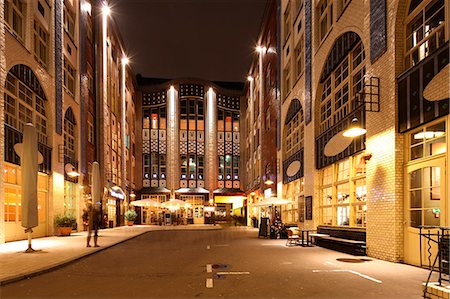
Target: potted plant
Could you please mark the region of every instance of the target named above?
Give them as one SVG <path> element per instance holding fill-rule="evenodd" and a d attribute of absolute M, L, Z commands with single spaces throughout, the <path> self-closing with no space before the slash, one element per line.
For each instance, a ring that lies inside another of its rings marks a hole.
<path fill-rule="evenodd" d="M 136 211 L 132 210 L 129 210 L 125 212 L 124 216 L 127 222 L 128 227 L 129 226 L 132 226 L 138 215 L 137 215 Z"/>
<path fill-rule="evenodd" d="M 59 236 L 68 236 L 70 235 L 72 230 L 76 225 L 76 219 L 74 215 L 72 214 L 68 214 L 64 213 L 66 214 L 58 214 L 55 218 L 55 226 L 57 227 Z"/>

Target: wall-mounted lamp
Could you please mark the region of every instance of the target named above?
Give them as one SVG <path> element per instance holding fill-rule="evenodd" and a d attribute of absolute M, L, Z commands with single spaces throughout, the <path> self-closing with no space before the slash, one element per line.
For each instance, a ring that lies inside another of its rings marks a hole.
<path fill-rule="evenodd" d="M 249 75 L 247 78 L 248 81 L 251 82 L 255 79 L 253 77 Z"/>
<path fill-rule="evenodd" d="M 266 185 L 271 185 L 275 183 L 271 180 L 269 179 L 268 178 L 265 182 Z"/>
<path fill-rule="evenodd" d="M 80 172 L 79 174 L 77 170 L 71 163 L 69 163 L 65 165 L 65 171 L 68 176 L 72 178 L 74 178 L 80 176 Z"/>
<path fill-rule="evenodd" d="M 425 132 L 421 132 L 414 134 L 414 139 L 419 140 L 436 138 L 444 136 L 445 133 L 442 131 L 423 131 Z"/>
<path fill-rule="evenodd" d="M 136 194 L 132 193 L 129 195 L 129 197 L 134 198 L 136 197 Z"/>
<path fill-rule="evenodd" d="M 267 48 L 259 45 L 256 47 L 256 51 L 259 53 L 260 53 L 264 54 L 267 50 Z"/>
<path fill-rule="evenodd" d="M 251 192 L 250 194 L 251 196 L 255 196 L 257 194 L 255 192 Z"/>
<path fill-rule="evenodd" d="M 350 128 L 346 130 L 343 134 L 343 136 L 352 138 L 360 136 L 366 134 L 367 130 L 363 128 L 359 125 L 358 119 L 356 117 L 352 119 L 352 122 Z"/>

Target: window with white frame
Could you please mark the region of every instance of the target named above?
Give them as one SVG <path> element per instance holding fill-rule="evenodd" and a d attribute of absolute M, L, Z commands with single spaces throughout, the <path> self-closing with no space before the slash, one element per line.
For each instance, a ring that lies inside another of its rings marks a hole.
<path fill-rule="evenodd" d="M 448 26 L 448 13 L 446 13 L 445 3 L 449 1 L 439 0 L 426 0 L 424 1 L 411 1 L 409 5 L 409 14 L 406 20 L 406 34 L 405 57 L 405 69 L 406 69 L 415 65 L 426 57 L 432 52 L 447 42 L 446 33 L 446 26 Z"/>
<path fill-rule="evenodd" d="M 328 167 L 321 170 L 320 187 L 320 200 L 319 204 L 320 216 L 320 223 L 324 225 L 328 225 L 358 227 L 366 227 L 366 214 L 367 210 L 366 203 L 367 190 L 365 177 L 366 161 L 364 154 L 359 154 L 352 157 L 340 161 Z"/>
<path fill-rule="evenodd" d="M 291 88 L 291 75 L 290 64 L 290 60 L 288 59 L 287 63 L 284 69 L 283 74 L 284 82 L 285 96 L 290 92 Z"/>
<path fill-rule="evenodd" d="M 76 125 L 71 108 L 69 108 L 66 112 L 64 120 L 64 154 L 72 159 L 76 160 Z"/>
<path fill-rule="evenodd" d="M 5 5 L 4 10 L 4 17 L 7 25 L 18 38 L 22 40 L 24 39 L 24 26 L 25 6 L 22 0 L 6 0 L 4 4 Z"/>
<path fill-rule="evenodd" d="M 45 100 L 38 95 L 34 91 L 13 75 L 10 72 L 7 76 L 5 86 L 5 122 L 12 127 L 23 133 L 25 123 L 31 123 L 35 124 L 38 134 L 38 140 L 40 143 L 47 144 L 48 140 L 47 133 L 47 121 L 45 105 Z"/>
<path fill-rule="evenodd" d="M 304 66 L 304 39 L 303 34 L 299 39 L 299 40 L 295 49 L 296 69 L 296 78 L 298 79 L 303 72 Z"/>
<path fill-rule="evenodd" d="M 284 135 L 285 144 L 284 148 L 285 158 L 288 158 L 294 154 L 303 147 L 304 141 L 304 113 L 301 107 L 299 110 L 285 126 Z"/>
<path fill-rule="evenodd" d="M 37 20 L 34 20 L 34 51 L 35 57 L 38 61 L 40 63 L 45 67 L 47 66 L 48 62 L 48 52 L 49 36 L 47 32 Z"/>
<path fill-rule="evenodd" d="M 284 15 L 284 41 L 286 41 L 287 40 L 289 36 L 291 31 L 290 18 L 290 4 L 288 4 L 285 10 Z"/>
<path fill-rule="evenodd" d="M 320 133 L 324 132 L 345 117 L 356 108 L 356 96 L 363 88 L 363 81 L 365 73 L 365 59 L 364 46 L 360 40 L 349 53 L 328 77 L 324 81 L 322 87 L 322 95 L 320 101 Z"/>
<path fill-rule="evenodd" d="M 75 96 L 75 90 L 76 82 L 75 84 L 76 73 L 75 69 L 72 66 L 66 57 L 64 59 L 64 85 L 68 93 L 72 95 L 73 96 Z"/>
<path fill-rule="evenodd" d="M 327 34 L 330 30 L 333 23 L 333 0 L 321 0 L 318 5 L 317 8 L 319 19 L 319 41 L 321 42 L 325 38 Z"/>
<path fill-rule="evenodd" d="M 64 29 L 65 31 L 74 42 L 75 36 L 75 14 L 69 10 L 70 9 L 65 6 L 64 7 L 63 17 L 64 25 Z"/>

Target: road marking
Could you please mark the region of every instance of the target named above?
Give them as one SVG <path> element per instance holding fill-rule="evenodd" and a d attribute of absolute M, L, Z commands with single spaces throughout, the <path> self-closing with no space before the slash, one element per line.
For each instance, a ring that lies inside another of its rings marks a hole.
<path fill-rule="evenodd" d="M 209 250 L 210 249 L 210 245 L 207 245 L 206 249 Z"/>
<path fill-rule="evenodd" d="M 215 274 L 220 275 L 248 275 L 251 273 L 249 272 L 218 272 Z"/>
<path fill-rule="evenodd" d="M 227 244 L 217 244 L 219 245 L 214 245 L 212 246 L 219 247 L 228 247 L 231 245 Z"/>
<path fill-rule="evenodd" d="M 321 272 L 346 272 L 351 273 L 357 275 L 361 277 L 377 283 L 382 283 L 382 281 L 361 273 L 360 273 L 356 271 L 350 270 L 313 270 L 314 273 Z"/>
<path fill-rule="evenodd" d="M 290 262 L 284 262 L 281 264 L 286 265 L 290 265 L 294 263 Z"/>
<path fill-rule="evenodd" d="M 280 246 L 284 248 L 286 248 L 285 244 L 261 244 L 261 246 Z"/>
<path fill-rule="evenodd" d="M 213 288 L 213 279 L 211 278 L 207 278 L 206 281 L 206 288 Z"/>
<path fill-rule="evenodd" d="M 335 263 L 328 261 L 324 263 L 330 265 L 335 265 Z"/>
<path fill-rule="evenodd" d="M 208 273 L 212 273 L 212 265 L 211 264 L 207 264 L 206 267 L 207 274 Z"/>

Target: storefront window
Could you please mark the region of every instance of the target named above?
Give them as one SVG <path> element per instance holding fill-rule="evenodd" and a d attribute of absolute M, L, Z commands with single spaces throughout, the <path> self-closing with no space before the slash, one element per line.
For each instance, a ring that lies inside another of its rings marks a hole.
<path fill-rule="evenodd" d="M 5 210 L 4 214 L 5 218 L 5 222 L 14 222 L 19 223 L 22 219 L 21 196 L 21 172 L 20 167 L 15 165 L 5 164 L 4 171 L 5 186 L 4 193 Z M 38 175 L 38 219 L 39 223 L 45 223 L 47 219 L 48 175 L 40 173 Z"/>
<path fill-rule="evenodd" d="M 76 207 L 77 209 L 76 201 L 77 203 L 76 196 L 76 188 L 77 184 L 64 180 L 64 212 L 67 214 L 71 214 L 76 215 Z"/>
<path fill-rule="evenodd" d="M 321 171 L 321 197 L 320 206 L 321 224 L 328 225 L 348 226 L 357 227 L 366 227 L 366 199 L 367 191 L 365 175 L 366 163 L 364 154 L 359 154 L 334 164 L 326 168 Z"/>

